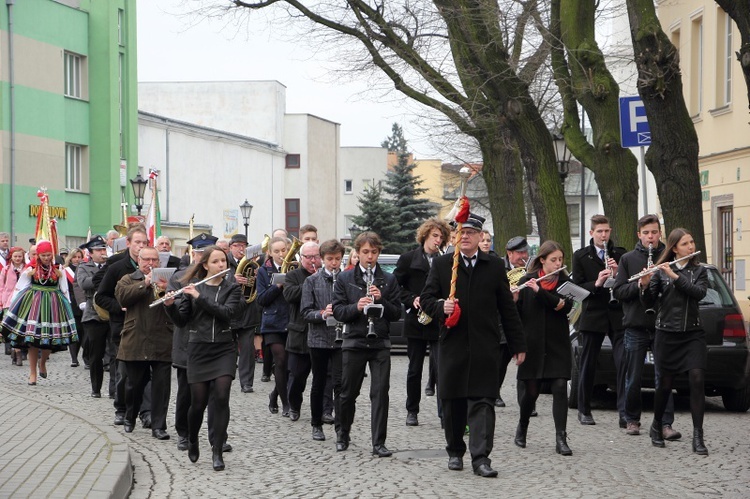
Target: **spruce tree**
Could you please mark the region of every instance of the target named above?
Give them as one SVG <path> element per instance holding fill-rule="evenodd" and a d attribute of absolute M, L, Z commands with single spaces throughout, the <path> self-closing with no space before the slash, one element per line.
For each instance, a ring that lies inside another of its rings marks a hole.
<path fill-rule="evenodd" d="M 380 185 L 366 187 L 361 196 L 358 197 L 358 205 L 361 215 L 352 217 L 353 222 L 362 230 L 367 230 L 375 232 L 379 235 L 384 245 L 383 253 L 394 253 L 396 248 L 391 244 L 395 238 L 399 228 L 396 209 L 392 203 L 388 200 L 384 199 Z"/>
<path fill-rule="evenodd" d="M 417 229 L 424 221 L 435 214 L 436 208 L 426 199 L 418 197 L 426 192 L 426 189 L 419 187 L 423 181 L 412 173 L 416 164 L 409 162 L 409 154 L 407 148 L 407 142 L 404 137 L 402 128 L 397 122 L 392 125 L 392 135 L 382 142 L 381 146 L 397 154 L 398 160 L 392 171 L 387 173 L 383 191 L 389 195 L 396 219 L 396 230 L 391 239 L 388 239 L 389 253 L 401 254 L 414 248 L 416 244 L 415 239 Z"/>

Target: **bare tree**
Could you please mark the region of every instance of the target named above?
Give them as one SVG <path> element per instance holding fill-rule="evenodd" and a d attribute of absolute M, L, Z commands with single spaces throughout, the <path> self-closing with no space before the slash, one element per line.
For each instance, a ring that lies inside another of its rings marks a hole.
<path fill-rule="evenodd" d="M 617 243 L 629 248 L 635 244 L 635 230 L 637 215 L 638 187 L 637 160 L 630 150 L 621 147 L 618 116 L 619 86 L 608 69 L 604 57 L 596 41 L 595 30 L 597 0 L 552 0 L 550 25 L 548 37 L 552 46 L 552 63 L 556 80 L 563 102 L 564 120 L 560 128 L 573 155 L 587 168 L 593 172 L 601 194 L 603 206 L 617 237 Z M 593 134 L 593 144 L 589 142 L 581 130 L 578 103 L 582 105 L 591 123 Z"/>
<path fill-rule="evenodd" d="M 670 228 L 684 227 L 690 230 L 695 240 L 697 248 L 705 253 L 705 235 L 704 231 L 698 157 L 699 147 L 697 135 L 684 100 L 678 53 L 662 29 L 656 14 L 653 0 L 627 0 L 627 5 L 636 64 L 638 69 L 638 89 L 645 107 L 651 131 L 652 142 L 646 155 L 646 162 L 655 179 L 665 221 Z"/>
<path fill-rule="evenodd" d="M 316 35 L 342 37 L 351 43 L 336 45 L 347 52 L 346 60 L 350 69 L 365 70 L 375 67 L 389 80 L 395 89 L 411 99 L 444 115 L 462 132 L 475 140 L 482 156 L 496 235 L 501 240 L 526 232 L 526 212 L 523 200 L 523 180 L 525 175 L 541 238 L 558 240 L 570 252 L 570 235 L 566 207 L 549 130 L 530 92 L 530 80 L 547 58 L 548 45 L 542 40 L 535 46 L 523 48 L 525 32 L 538 5 L 538 0 L 504 0 L 502 10 L 497 0 L 404 0 L 400 2 L 383 2 L 362 0 L 303 2 L 299 0 L 231 0 L 225 5 L 241 10 L 258 10 L 275 8 L 290 21 L 311 21 L 317 26 Z M 509 19 L 518 19 L 512 31 L 507 28 Z M 352 50 L 355 45 L 364 52 Z"/>

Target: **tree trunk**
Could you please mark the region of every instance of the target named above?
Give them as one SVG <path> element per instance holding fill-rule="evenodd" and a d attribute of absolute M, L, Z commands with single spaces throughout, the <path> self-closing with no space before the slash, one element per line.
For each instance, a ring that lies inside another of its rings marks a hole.
<path fill-rule="evenodd" d="M 748 92 L 748 104 L 750 108 L 750 3 L 746 0 L 742 1 L 734 0 L 715 0 L 718 5 L 733 19 L 739 30 L 741 37 L 741 46 L 737 54 L 737 58 L 740 63 Z"/>
<path fill-rule="evenodd" d="M 525 221 L 526 209 L 524 204 L 523 189 L 523 173 L 517 148 L 515 144 L 510 137 L 499 134 L 488 134 L 479 141 L 483 159 L 483 170 L 482 174 L 487 188 L 494 229 L 495 250 L 499 255 L 504 256 L 504 248 L 506 241 L 515 236 L 529 234 Z"/>
<path fill-rule="evenodd" d="M 619 99 L 619 87 L 609 71 L 595 38 L 595 17 L 596 9 L 594 0 L 562 0 L 566 6 L 561 12 L 561 0 L 553 0 L 551 6 L 551 27 L 553 50 L 552 61 L 557 83 L 564 100 L 564 123 L 561 130 L 572 153 L 584 166 L 593 172 L 601 195 L 605 213 L 613 229 L 613 238 L 616 243 L 629 249 L 633 247 L 637 240 L 635 228 L 638 216 L 638 161 L 630 150 L 621 147 L 618 113 Z M 582 104 L 591 122 L 593 133 L 593 148 L 581 131 L 576 101 Z M 564 59 L 563 44 L 567 51 L 569 64 Z"/>
<path fill-rule="evenodd" d="M 684 227 L 692 233 L 698 250 L 702 251 L 705 260 L 705 240 L 698 158 L 699 147 L 697 135 L 685 103 L 677 51 L 663 31 L 656 15 L 653 0 L 627 0 L 627 4 L 636 62 L 639 74 L 639 93 L 644 103 L 651 132 L 652 143 L 646 155 L 646 163 L 654 176 L 665 222 L 666 233 L 677 227 Z"/>

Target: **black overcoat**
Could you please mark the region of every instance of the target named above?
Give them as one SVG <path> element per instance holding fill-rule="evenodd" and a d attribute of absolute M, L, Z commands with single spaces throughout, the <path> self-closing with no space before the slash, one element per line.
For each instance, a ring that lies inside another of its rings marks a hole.
<path fill-rule="evenodd" d="M 623 329 L 623 311 L 620 303 L 610 304 L 610 289 L 595 286 L 595 282 L 598 278 L 599 272 L 605 269 L 605 263 L 599 258 L 597 249 L 593 244 L 593 238 L 588 245 L 576 251 L 573 256 L 572 263 L 573 267 L 572 280 L 575 284 L 585 289 L 591 293 L 582 303 L 582 309 L 578 327 L 579 331 L 605 333 Z M 620 259 L 625 252 L 625 248 L 617 247 L 610 240 L 607 249 L 608 255 L 619 263 Z"/>
<path fill-rule="evenodd" d="M 404 336 L 408 338 L 414 338 L 432 341 L 437 340 L 439 335 L 439 326 L 438 321 L 431 321 L 428 325 L 423 325 L 418 322 L 419 310 L 414 308 L 413 303 L 416 297 L 420 296 L 430 270 L 430 265 L 421 246 L 400 256 L 393 274 L 396 278 L 401 288 L 399 297 L 405 308 L 405 316 L 403 328 Z"/>
<path fill-rule="evenodd" d="M 474 397 L 496 398 L 499 390 L 501 323 L 512 353 L 527 352 L 521 321 L 510 290 L 503 262 L 498 258 L 479 251 L 476 264 L 470 273 L 463 263 L 459 262 L 456 296 L 462 310 L 460 320 L 456 326 L 449 329 L 444 326 L 443 300 L 449 296 L 453 259 L 453 254 L 444 255 L 434 260 L 420 299 L 421 305 L 430 316 L 441 324 L 438 369 L 439 396 L 443 399 Z"/>
<path fill-rule="evenodd" d="M 557 378 L 570 379 L 571 369 L 571 349 L 569 335 L 569 325 L 567 315 L 573 307 L 573 301 L 557 293 L 556 289 L 568 280 L 567 276 L 560 276 L 555 290 L 548 291 L 541 288 L 535 293 L 530 287 L 520 290 L 517 305 L 523 325 L 528 350 L 524 363 L 518 367 L 517 379 L 550 379 Z M 539 272 L 525 275 L 519 282 L 519 286 L 531 278 L 539 278 Z M 566 300 L 562 309 L 555 311 L 560 299 Z"/>

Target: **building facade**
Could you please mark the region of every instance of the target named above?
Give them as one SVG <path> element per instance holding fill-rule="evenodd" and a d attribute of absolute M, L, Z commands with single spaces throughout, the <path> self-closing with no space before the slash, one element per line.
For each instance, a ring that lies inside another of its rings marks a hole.
<path fill-rule="evenodd" d="M 700 152 L 699 161 L 703 197 L 702 204 L 707 250 L 707 261 L 716 265 L 732 288 L 746 318 L 750 316 L 746 263 L 750 256 L 750 235 L 743 222 L 750 221 L 750 199 L 747 195 L 750 185 L 750 129 L 747 112 L 747 90 L 736 54 L 741 44 L 739 33 L 733 21 L 715 2 L 708 0 L 687 0 L 680 2 L 658 2 L 658 12 L 662 27 L 679 51 L 685 100 L 699 138 Z"/>
<path fill-rule="evenodd" d="M 122 193 L 131 198 L 127 180 L 135 175 L 137 162 L 136 25 L 135 0 L 96 1 L 92 0 L 26 0 L 0 7 L 0 66 L 2 131 L 2 154 L 0 158 L 0 230 L 13 232 L 14 243 L 26 247 L 35 230 L 38 188 L 46 186 L 56 219 L 61 246 L 74 246 L 84 241 L 90 226 L 93 232 L 104 232 L 122 220 Z"/>

